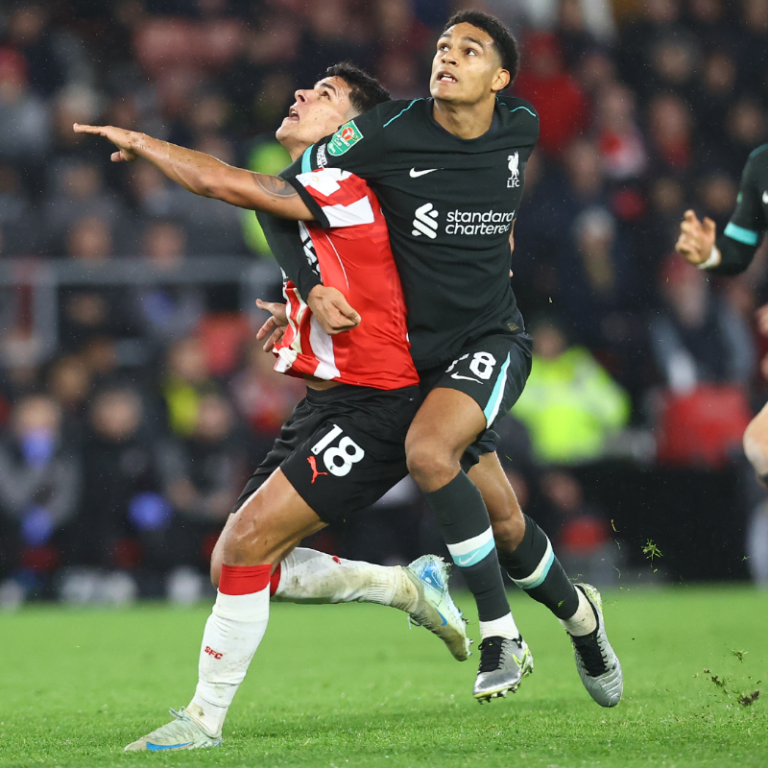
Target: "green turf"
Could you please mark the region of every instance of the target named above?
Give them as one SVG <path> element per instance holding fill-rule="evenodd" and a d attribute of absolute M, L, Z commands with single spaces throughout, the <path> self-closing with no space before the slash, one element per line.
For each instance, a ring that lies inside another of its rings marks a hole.
<path fill-rule="evenodd" d="M 592 703 L 578 680 L 567 639 L 547 611 L 522 595 L 512 595 L 513 609 L 533 651 L 537 668 L 515 696 L 480 706 L 470 697 L 477 656 L 462 664 L 454 662 L 438 640 L 422 629 L 408 630 L 404 614 L 377 606 L 273 606 L 272 624 L 232 708 L 222 749 L 167 754 L 121 753 L 123 745 L 168 720 L 167 707 L 186 705 L 194 688 L 199 642 L 207 609 L 175 610 L 160 605 L 110 611 L 33 608 L 0 617 L 0 766 L 232 766 L 404 766 L 479 766 L 639 768 L 643 766 L 768 766 L 768 695 L 745 707 L 734 699 L 768 685 L 768 595 L 747 588 L 679 589 L 658 591 L 623 590 L 605 594 L 608 630 L 625 668 L 625 698 L 616 709 L 605 710 Z M 712 675 L 727 679 L 726 694 L 712 682 Z M 734 651 L 746 651 L 741 662 Z"/>

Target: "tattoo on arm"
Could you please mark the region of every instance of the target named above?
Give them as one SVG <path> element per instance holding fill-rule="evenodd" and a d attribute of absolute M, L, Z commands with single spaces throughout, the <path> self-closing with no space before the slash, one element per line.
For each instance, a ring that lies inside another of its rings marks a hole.
<path fill-rule="evenodd" d="M 265 192 L 269 195 L 276 198 L 288 198 L 298 196 L 296 190 L 286 181 L 277 177 L 268 176 L 259 174 L 255 176 L 255 183 Z"/>

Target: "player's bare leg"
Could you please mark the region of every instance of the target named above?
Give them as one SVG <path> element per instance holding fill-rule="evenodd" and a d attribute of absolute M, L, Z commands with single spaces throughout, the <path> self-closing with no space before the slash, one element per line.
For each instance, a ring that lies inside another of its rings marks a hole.
<path fill-rule="evenodd" d="M 349 602 L 363 602 L 392 607 L 407 613 L 412 623 L 426 628 L 438 636 L 456 660 L 463 661 L 469 657 L 469 643 L 461 613 L 452 601 L 448 588 L 448 568 L 441 557 L 426 554 L 406 566 L 382 566 L 366 562 L 348 560 L 304 547 L 296 547 L 282 559 L 273 571 L 271 582 L 271 600 L 304 604 L 333 604 Z M 224 542 L 226 538 L 223 534 L 213 551 L 211 565 L 211 581 L 218 587 L 223 562 Z M 230 516 L 224 532 L 234 524 L 234 516 Z"/>
<path fill-rule="evenodd" d="M 486 427 L 486 417 L 477 402 L 464 392 L 438 386 L 430 392 L 413 421 L 406 439 L 406 453 L 409 471 L 426 496 L 454 561 L 462 570 L 462 574 L 477 603 L 482 641 L 480 669 L 474 690 L 475 697 L 482 701 L 517 688 L 523 676 L 533 670 L 532 658 L 512 617 L 502 579 L 487 509 L 478 490 L 461 467 L 460 460 L 466 449 Z"/>
<path fill-rule="evenodd" d="M 768 486 L 768 405 L 767 403 L 748 425 L 743 438 L 743 445 L 745 453 L 759 478 Z"/>
<path fill-rule="evenodd" d="M 493 528 L 500 563 L 517 585 L 552 611 L 570 636 L 574 649 L 577 668 L 583 683 L 594 700 L 602 706 L 615 706 L 620 700 L 623 684 L 621 665 L 608 641 L 602 617 L 602 606 L 599 593 L 588 585 L 572 585 L 555 554 L 548 537 L 534 521 L 522 512 L 515 494 L 495 453 L 484 454 L 468 474 L 481 492 L 486 503 Z"/>

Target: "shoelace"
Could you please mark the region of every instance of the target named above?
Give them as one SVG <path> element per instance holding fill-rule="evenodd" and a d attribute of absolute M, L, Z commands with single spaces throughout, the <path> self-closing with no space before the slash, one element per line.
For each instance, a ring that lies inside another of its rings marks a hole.
<path fill-rule="evenodd" d="M 505 639 L 501 637 L 490 637 L 484 639 L 479 646 L 481 653 L 481 660 L 479 668 L 480 673 L 495 671 L 501 666 L 501 658 L 503 651 Z"/>
<path fill-rule="evenodd" d="M 597 677 L 608 671 L 606 663 L 601 649 L 597 640 L 597 631 L 584 637 L 572 637 L 573 644 L 580 657 L 587 672 L 591 677 Z"/>

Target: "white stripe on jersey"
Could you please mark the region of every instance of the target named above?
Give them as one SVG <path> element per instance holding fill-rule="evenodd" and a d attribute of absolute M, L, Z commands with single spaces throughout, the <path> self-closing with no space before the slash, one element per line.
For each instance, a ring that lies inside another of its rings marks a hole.
<path fill-rule="evenodd" d="M 329 197 L 341 188 L 339 182 L 343 181 L 351 176 L 351 173 L 335 168 L 324 168 L 317 170 L 297 175 L 296 179 L 303 187 L 312 187 L 324 196 Z"/>
<path fill-rule="evenodd" d="M 328 220 L 330 227 L 346 227 L 364 224 L 370 224 L 374 222 L 374 213 L 371 206 L 369 198 L 366 196 L 353 203 L 346 205 L 339 204 L 328 206 L 322 206 L 322 210 Z"/>
<path fill-rule="evenodd" d="M 314 356 L 318 361 L 318 365 L 314 373 L 315 376 L 324 380 L 331 380 L 340 375 L 340 371 L 336 368 L 332 337 L 325 333 L 314 316 L 310 317 L 310 342 Z"/>

